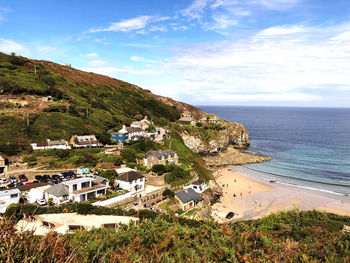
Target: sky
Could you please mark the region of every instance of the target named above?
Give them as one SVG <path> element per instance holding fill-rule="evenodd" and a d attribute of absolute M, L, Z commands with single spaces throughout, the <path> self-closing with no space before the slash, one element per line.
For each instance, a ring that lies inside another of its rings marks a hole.
<path fill-rule="evenodd" d="M 101 0 L 97 1 L 89 0 L 0 0 L 0 52 L 14 53 L 31 58 L 49 60 L 59 63 L 70 63 L 74 68 L 106 75 L 132 83 L 155 93 L 195 105 L 297 106 L 320 107 L 350 107 L 350 0 L 167 0 Z"/>

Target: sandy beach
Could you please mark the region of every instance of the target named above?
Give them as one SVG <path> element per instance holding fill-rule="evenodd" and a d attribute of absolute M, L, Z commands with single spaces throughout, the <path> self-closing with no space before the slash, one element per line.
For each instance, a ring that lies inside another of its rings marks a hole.
<path fill-rule="evenodd" d="M 219 221 L 225 221 L 226 214 L 231 211 L 236 214 L 233 219 L 256 219 L 270 214 L 275 212 L 293 209 L 306 210 L 316 209 L 321 211 L 325 211 L 342 215 L 346 215 L 350 216 L 350 198 L 347 196 L 338 196 L 317 191 L 305 189 L 298 187 L 282 185 L 277 182 L 275 183 L 264 182 L 237 171 L 234 167 L 226 167 L 213 172 L 217 182 L 223 191 L 223 196 L 221 199 L 222 203 L 217 203 L 212 206 L 212 215 Z"/>

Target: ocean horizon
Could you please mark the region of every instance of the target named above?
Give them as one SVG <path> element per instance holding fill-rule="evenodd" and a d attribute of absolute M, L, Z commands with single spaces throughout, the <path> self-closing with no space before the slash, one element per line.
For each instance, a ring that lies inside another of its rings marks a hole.
<path fill-rule="evenodd" d="M 276 179 L 279 183 L 297 186 L 329 193 L 350 195 L 350 108 L 291 107 L 243 106 L 202 106 L 197 106 L 206 112 L 215 114 L 226 121 L 242 123 L 248 131 L 251 143 L 248 151 L 255 153 L 272 156 L 272 160 L 264 163 L 244 165 L 245 168 L 264 175 L 265 179 Z"/>

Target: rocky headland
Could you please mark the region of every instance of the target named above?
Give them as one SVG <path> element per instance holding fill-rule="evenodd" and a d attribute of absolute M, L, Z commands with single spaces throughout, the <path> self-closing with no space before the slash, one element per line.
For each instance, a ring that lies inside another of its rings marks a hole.
<path fill-rule="evenodd" d="M 204 156 L 203 157 L 206 162 L 207 166 L 212 168 L 225 166 L 230 165 L 239 165 L 253 163 L 259 163 L 272 160 L 270 156 L 266 156 L 258 155 L 247 153 L 243 151 L 240 149 L 234 148 L 232 145 L 225 150 L 217 153 Z"/>

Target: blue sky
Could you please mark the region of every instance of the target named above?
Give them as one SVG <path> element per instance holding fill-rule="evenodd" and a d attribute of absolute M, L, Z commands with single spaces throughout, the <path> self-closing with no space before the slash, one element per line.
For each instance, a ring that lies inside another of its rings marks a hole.
<path fill-rule="evenodd" d="M 150 90 L 155 93 L 197 105 L 248 105 L 283 106 L 350 107 L 350 1 L 343 0 L 177 0 L 81 1 L 53 0 L 47 1 L 35 0 L 0 0 L 0 51 L 7 53 L 13 52 L 31 58 L 51 60 L 60 63 L 71 63 L 74 68 L 99 73 L 124 80 Z"/>

